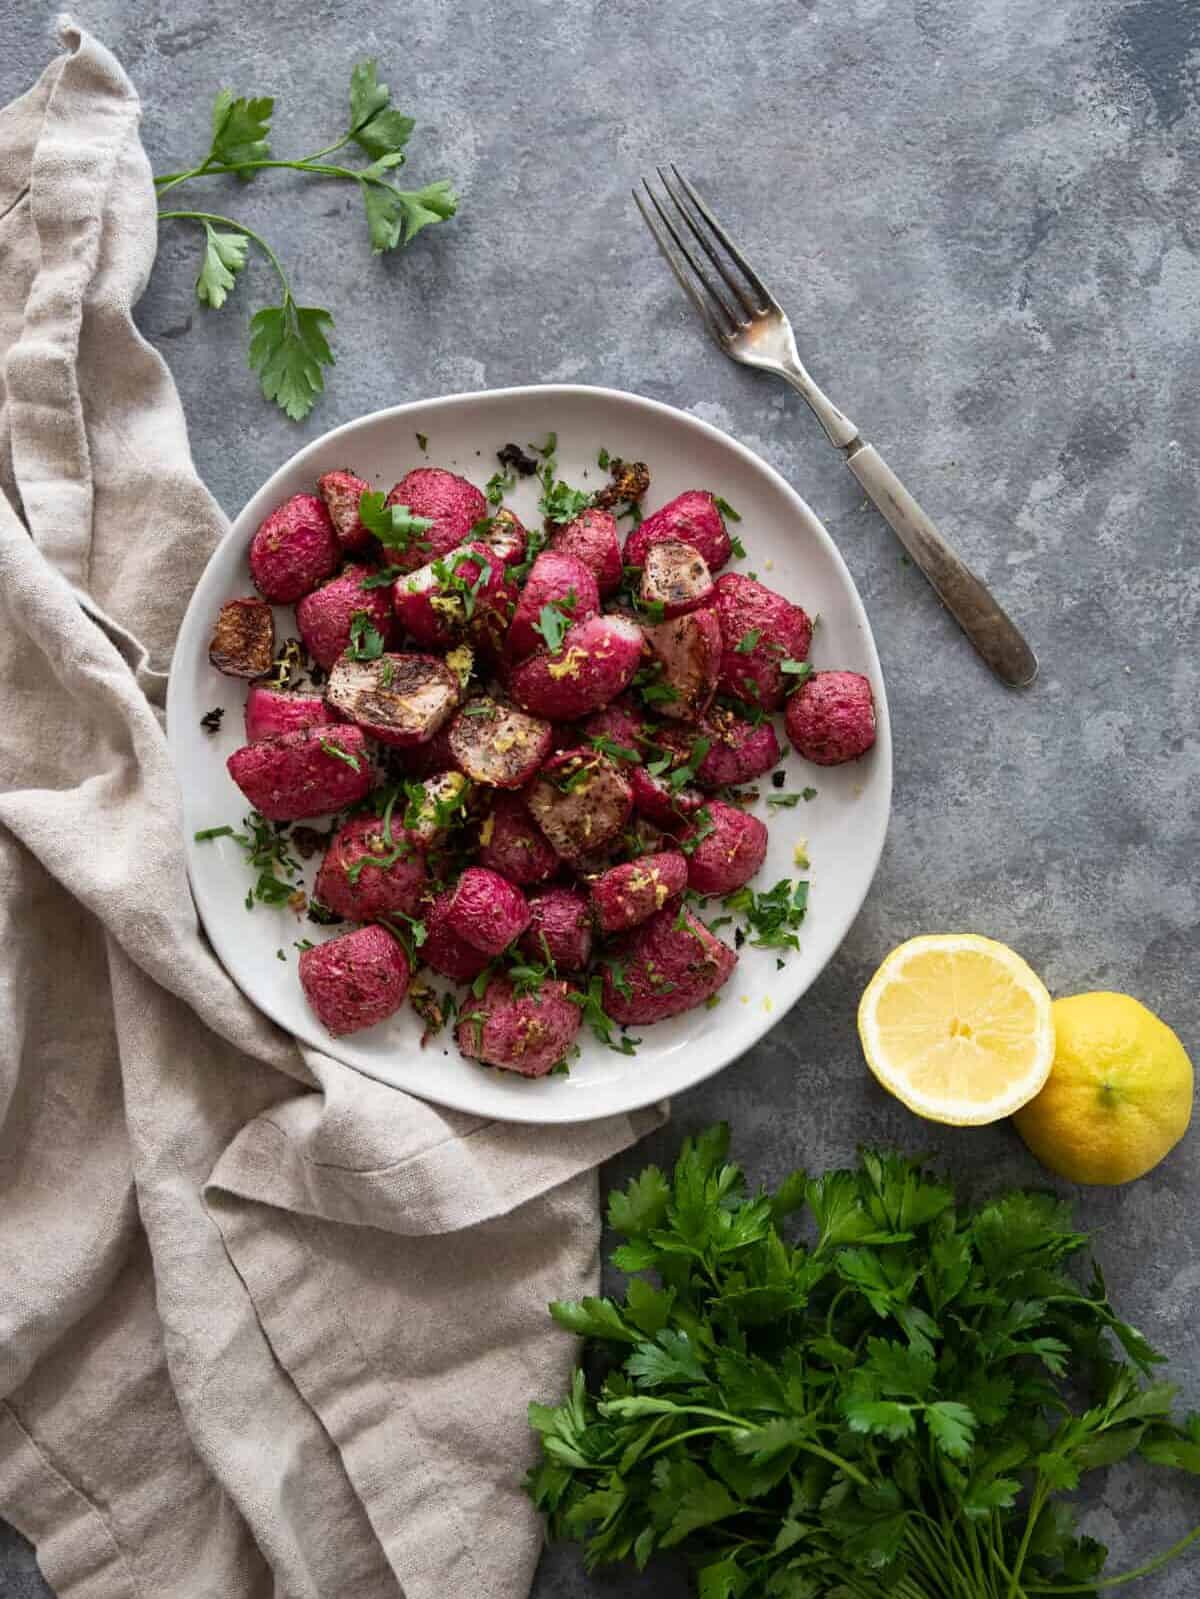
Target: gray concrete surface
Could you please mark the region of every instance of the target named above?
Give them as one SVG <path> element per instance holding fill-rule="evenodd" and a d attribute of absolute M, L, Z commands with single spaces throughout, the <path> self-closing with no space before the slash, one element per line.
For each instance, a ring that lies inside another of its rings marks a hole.
<path fill-rule="evenodd" d="M 1134 992 L 1170 1020 L 1194 1052 L 1200 1037 L 1197 991 L 1197 453 L 1200 448 L 1200 243 L 1194 209 L 1200 138 L 1200 11 L 1193 0 L 746 0 L 408 4 L 215 0 L 200 12 L 175 0 L 94 0 L 81 18 L 118 53 L 145 97 L 144 139 L 159 171 L 203 150 L 210 95 L 221 84 L 278 95 L 277 147 L 301 151 L 337 129 L 351 62 L 372 53 L 420 122 L 410 173 L 453 176 L 464 194 L 461 216 L 394 260 L 370 258 L 355 195 L 285 179 L 207 189 L 283 246 L 302 298 L 336 311 L 339 361 L 324 402 L 304 427 L 293 427 L 260 401 L 244 365 L 245 315 L 267 282 L 258 266 L 225 314 L 208 315 L 192 301 L 196 238 L 167 230 L 140 324 L 173 365 L 202 473 L 231 514 L 289 451 L 327 427 L 387 403 L 462 389 L 560 378 L 649 392 L 728 428 L 777 466 L 826 519 L 862 589 L 887 672 L 897 747 L 895 819 L 876 886 L 843 949 L 801 1007 L 737 1065 L 677 1104 L 673 1126 L 606 1176 L 615 1181 L 713 1117 L 728 1117 L 753 1176 L 847 1159 L 860 1139 L 933 1150 L 976 1186 L 1040 1177 L 1012 1131 L 952 1132 L 918 1124 L 867 1079 L 854 1036 L 854 1004 L 874 964 L 897 941 L 921 930 L 974 928 L 1015 944 L 1059 993 L 1109 986 Z M 719 359 L 702 340 L 627 200 L 633 177 L 661 158 L 675 158 L 702 183 L 792 312 L 806 358 L 1024 621 L 1042 656 L 1041 683 L 1019 698 L 991 682 L 792 395 Z M 1164 1349 L 1192 1404 L 1200 1403 L 1200 1136 L 1194 1133 L 1152 1177 L 1122 1191 L 1080 1194 L 1118 1301 Z M 1147 1471 L 1118 1466 L 1085 1525 L 1112 1546 L 1117 1571 L 1200 1518 L 1200 1491 L 1162 1490 Z M 682 1594 L 682 1575 L 587 1580 L 572 1548 L 546 1555 L 535 1599 Z M 50 52 L 45 18 L 9 0 L 0 99 L 23 89 Z M 11 1599 L 44 1594 L 25 1546 L 0 1538 L 0 1593 Z M 1200 1593 L 1200 1559 L 1142 1586 L 1157 1599 Z"/>

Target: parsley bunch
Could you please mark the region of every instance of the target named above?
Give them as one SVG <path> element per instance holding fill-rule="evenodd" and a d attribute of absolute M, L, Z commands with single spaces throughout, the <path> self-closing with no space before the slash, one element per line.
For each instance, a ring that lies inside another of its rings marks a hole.
<path fill-rule="evenodd" d="M 671 1181 L 653 1165 L 610 1199 L 609 1223 L 624 1239 L 612 1262 L 631 1276 L 624 1297 L 553 1303 L 550 1312 L 564 1328 L 593 1340 L 610 1369 L 592 1392 L 581 1373 L 560 1405 L 529 1407 L 545 1456 L 526 1484 L 554 1536 L 582 1540 L 589 1569 L 631 1557 L 642 1568 L 657 1550 L 678 1549 L 692 1562 L 701 1599 L 1028 1599 L 1051 1593 L 1088 1594 L 1156 1569 L 1200 1537 L 1200 1527 L 1134 1573 L 1104 1580 L 1105 1547 L 1074 1532 L 1066 1498 L 1085 1473 L 1137 1453 L 1152 1463 L 1200 1474 L 1200 1415 L 1180 1424 L 1171 1419 L 1172 1386 L 1143 1379 L 1161 1357 L 1111 1307 L 1098 1266 L 1085 1288 L 1065 1266 L 1089 1242 L 1054 1196 L 1017 1190 L 976 1206 L 957 1204 L 953 1189 L 901 1155 L 863 1151 L 858 1169 L 788 1176 L 775 1194 L 748 1195 L 741 1171 L 727 1161 L 728 1129 L 719 1125 L 685 1144 Z M 807 1242 L 785 1241 L 781 1225 L 792 1212 L 808 1214 Z"/>
<path fill-rule="evenodd" d="M 372 249 L 376 254 L 408 244 L 424 227 L 454 216 L 458 200 L 448 180 L 438 180 L 417 190 L 400 189 L 391 176 L 406 159 L 404 151 L 415 122 L 391 105 L 389 86 L 378 81 L 376 62 L 370 59 L 353 67 L 349 96 L 349 124 L 336 141 L 306 158 L 274 159 L 268 146 L 273 97 L 235 98 L 229 90 L 220 90 L 213 105 L 210 146 L 203 159 L 191 167 L 154 178 L 160 197 L 185 182 L 231 173 L 245 182 L 264 169 L 284 169 L 358 184 Z M 204 247 L 196 287 L 197 300 L 215 310 L 223 307 L 245 265 L 252 243 L 268 258 L 280 282 L 281 303 L 261 309 L 252 317 L 248 364 L 258 372 L 263 393 L 295 421 L 305 418 L 323 389 L 322 368 L 335 364 L 328 340 L 334 321 L 328 309 L 298 305 L 282 262 L 267 241 L 245 224 L 210 210 L 159 210 L 159 219 L 191 222 L 203 229 Z M 367 164 L 353 167 L 327 159 L 350 144 L 370 158 Z"/>

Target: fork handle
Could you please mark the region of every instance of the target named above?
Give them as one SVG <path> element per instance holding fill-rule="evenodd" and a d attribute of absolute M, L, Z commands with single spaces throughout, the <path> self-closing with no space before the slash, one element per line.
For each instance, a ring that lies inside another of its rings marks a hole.
<path fill-rule="evenodd" d="M 845 458 L 849 468 L 987 665 L 1008 687 L 1025 687 L 1033 682 L 1038 672 L 1038 659 L 1014 623 L 985 586 L 938 531 L 934 523 L 872 445 L 849 446 Z"/>

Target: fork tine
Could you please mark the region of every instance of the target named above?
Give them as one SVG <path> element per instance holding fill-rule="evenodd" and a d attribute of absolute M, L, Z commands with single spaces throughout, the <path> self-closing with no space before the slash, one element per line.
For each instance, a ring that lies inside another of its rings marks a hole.
<path fill-rule="evenodd" d="M 742 284 L 737 281 L 713 247 L 706 232 L 698 226 L 691 212 L 671 186 L 662 166 L 656 169 L 664 190 L 692 234 L 742 309 L 747 318 L 753 318 L 765 307 L 753 303 Z"/>
<path fill-rule="evenodd" d="M 672 172 L 700 214 L 708 224 L 716 237 L 745 276 L 751 287 L 760 298 L 760 308 L 766 310 L 780 310 L 778 303 L 689 180 L 671 163 Z"/>
<path fill-rule="evenodd" d="M 679 262 L 666 237 L 665 233 L 650 215 L 636 190 L 633 190 L 633 198 L 660 250 L 680 285 L 691 300 L 714 341 L 723 349 L 728 335 L 719 327 L 706 302 L 699 293 Z"/>
<path fill-rule="evenodd" d="M 649 214 L 636 191 L 634 196 L 645 219 L 677 277 L 722 345 L 739 326 L 739 320 L 717 287 L 697 262 L 647 180 L 642 179 L 643 187 L 661 222 L 661 228 Z M 700 295 L 695 283 L 683 271 L 678 256 L 687 262 L 697 281 L 707 293 L 709 303 Z M 724 327 L 714 313 L 714 305 L 724 315 Z M 676 249 L 671 250 L 663 233 L 664 227 Z"/>

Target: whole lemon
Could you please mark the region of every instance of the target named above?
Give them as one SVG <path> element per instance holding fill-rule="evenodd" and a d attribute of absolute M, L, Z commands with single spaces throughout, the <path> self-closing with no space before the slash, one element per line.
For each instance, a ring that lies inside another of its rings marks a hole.
<path fill-rule="evenodd" d="M 1083 1184 L 1116 1185 L 1138 1178 L 1157 1165 L 1180 1139 L 1190 1123 L 1193 1098 L 1193 1066 L 1178 1037 L 1161 1019 L 1132 997 L 1120 993 L 1094 992 L 1056 1000 L 1052 1006 L 1057 1045 L 1050 1075 L 1043 1089 L 1013 1116 L 1019 1132 L 1037 1159 L 1060 1176 Z"/>

